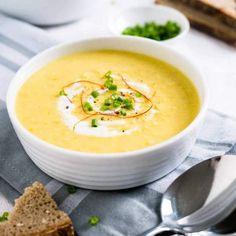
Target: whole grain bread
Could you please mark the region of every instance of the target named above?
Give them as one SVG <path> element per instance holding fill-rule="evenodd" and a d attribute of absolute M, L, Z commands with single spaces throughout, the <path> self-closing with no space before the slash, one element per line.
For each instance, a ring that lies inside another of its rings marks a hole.
<path fill-rule="evenodd" d="M 236 1 L 232 0 L 156 0 L 156 3 L 167 5 L 175 8 L 179 10 L 185 14 L 189 18 L 191 25 L 199 29 L 220 39 L 225 41 L 230 44 L 236 46 Z"/>
<path fill-rule="evenodd" d="M 74 232 L 71 220 L 70 219 L 67 214 L 59 210 L 55 202 L 51 197 L 42 184 L 36 181 L 32 186 L 26 188 L 22 196 L 15 201 L 15 206 L 13 210 L 10 214 L 8 221 L 0 223 L 0 236 L 74 236 Z"/>

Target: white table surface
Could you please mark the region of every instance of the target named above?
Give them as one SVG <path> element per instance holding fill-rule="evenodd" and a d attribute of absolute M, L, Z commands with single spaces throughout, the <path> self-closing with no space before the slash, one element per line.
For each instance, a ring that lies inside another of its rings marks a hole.
<path fill-rule="evenodd" d="M 219 111 L 232 116 L 236 117 L 236 103 L 235 105 L 236 97 L 236 48 L 230 46 L 201 32 L 191 29 L 186 38 L 174 45 L 172 47 L 186 55 L 198 65 L 202 69 L 206 76 L 210 94 L 210 99 L 209 108 Z M 114 11 L 133 6 L 140 5 L 153 5 L 153 0 L 103 0 L 100 8 L 93 12 L 92 10 L 90 16 L 89 16 L 74 22 L 60 26 L 44 28 L 51 36 L 60 41 L 65 42 L 73 40 L 102 36 L 113 35 L 109 30 L 107 23 L 110 15 L 112 15 Z"/>

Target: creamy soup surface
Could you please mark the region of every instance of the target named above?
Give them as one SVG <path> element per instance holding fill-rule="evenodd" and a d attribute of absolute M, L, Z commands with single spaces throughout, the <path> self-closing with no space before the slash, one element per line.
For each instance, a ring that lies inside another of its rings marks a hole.
<path fill-rule="evenodd" d="M 180 71 L 168 64 L 156 59 L 139 54 L 120 51 L 92 51 L 70 55 L 56 60 L 48 64 L 32 75 L 21 87 L 16 100 L 16 112 L 19 119 L 25 128 L 35 135 L 49 143 L 68 149 L 86 152 L 101 153 L 122 152 L 140 149 L 163 142 L 181 131 L 192 122 L 199 110 L 199 99 L 196 89 L 189 79 Z"/>

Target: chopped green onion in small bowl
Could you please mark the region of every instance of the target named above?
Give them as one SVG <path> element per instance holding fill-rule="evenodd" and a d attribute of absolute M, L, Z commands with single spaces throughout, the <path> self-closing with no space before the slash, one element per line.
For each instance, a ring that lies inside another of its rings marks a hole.
<path fill-rule="evenodd" d="M 136 24 L 136 25 L 125 28 L 122 32 L 123 35 L 137 36 L 151 39 L 159 41 L 167 40 L 175 37 L 181 32 L 181 28 L 179 24 L 176 22 L 172 21 L 168 21 L 164 24 L 158 24 L 152 21 L 151 22 L 147 22 L 143 24 Z"/>
<path fill-rule="evenodd" d="M 175 42 L 184 37 L 188 33 L 190 26 L 188 19 L 180 12 L 170 7 L 158 5 L 154 6 L 150 6 L 134 7 L 122 10 L 118 13 L 112 15 L 108 22 L 110 30 L 116 35 L 130 36 L 134 36 L 141 37 L 154 40 L 163 43 L 170 43 Z"/>

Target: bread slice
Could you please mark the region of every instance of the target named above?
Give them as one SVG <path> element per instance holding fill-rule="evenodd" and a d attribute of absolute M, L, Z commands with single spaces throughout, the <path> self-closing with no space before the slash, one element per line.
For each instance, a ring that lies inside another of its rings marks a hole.
<path fill-rule="evenodd" d="M 175 8 L 179 10 L 185 14 L 189 18 L 191 25 L 199 29 L 220 39 L 225 41 L 230 44 L 236 46 L 236 2 L 233 0 L 156 0 L 156 3 L 167 5 Z"/>
<path fill-rule="evenodd" d="M 15 206 L 13 210 L 10 214 L 8 221 L 0 223 L 0 236 L 74 236 L 74 233 L 71 221 L 67 214 L 59 210 L 55 202 L 51 197 L 42 184 L 36 181 L 32 186 L 26 188 L 23 195 L 15 201 Z"/>

